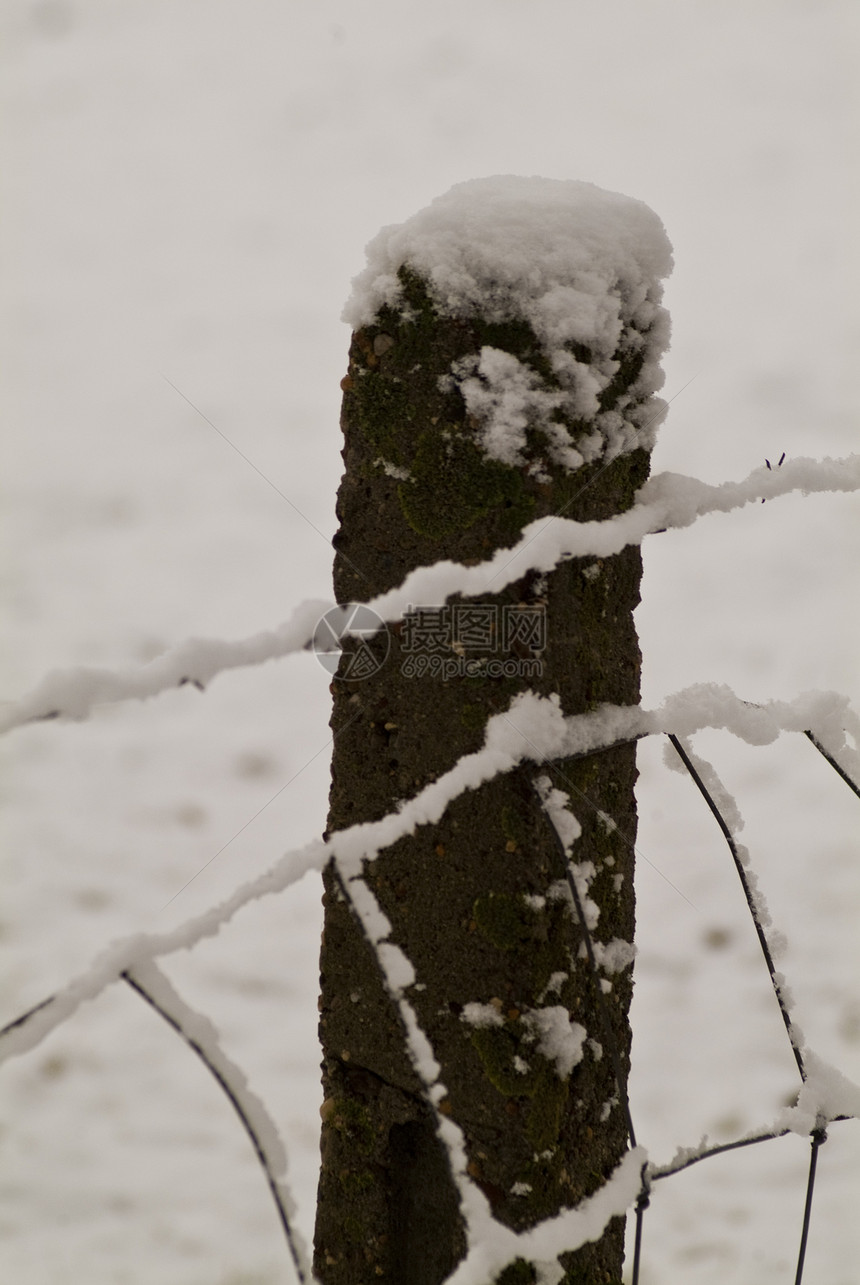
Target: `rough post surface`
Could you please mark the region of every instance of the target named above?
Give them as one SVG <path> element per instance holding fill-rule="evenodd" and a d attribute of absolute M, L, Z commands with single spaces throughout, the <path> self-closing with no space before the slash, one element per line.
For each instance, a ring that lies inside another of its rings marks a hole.
<path fill-rule="evenodd" d="M 599 908 L 596 940 L 632 942 L 634 926 L 635 752 L 631 745 L 583 759 L 521 768 L 455 800 L 439 823 L 400 841 L 367 867 L 366 876 L 418 978 L 408 995 L 440 1061 L 448 1096 L 442 1107 L 465 1131 L 471 1174 L 501 1222 L 522 1230 L 595 1192 L 621 1158 L 628 1140 L 610 1060 L 603 1051 L 594 993 L 557 843 L 531 782 L 544 772 L 565 793 L 582 828 L 572 860 L 594 865 L 588 895 Z M 531 323 L 520 315 L 490 320 L 474 311 L 447 316 L 425 273 L 407 263 L 398 270 L 398 296 L 353 333 L 342 410 L 345 472 L 339 493 L 334 580 L 337 602 L 364 600 L 398 585 L 412 568 L 448 559 L 470 564 L 515 543 L 525 523 L 561 512 L 578 520 L 608 518 L 628 508 L 649 470 L 649 453 L 633 441 L 609 463 L 602 453 L 574 470 L 550 458 L 546 423 L 530 423 L 513 464 L 487 455 L 479 418 L 451 370 L 486 349 L 514 356 L 550 392 L 562 386 Z M 611 558 L 569 560 L 544 578 L 530 572 L 495 596 L 481 597 L 479 618 L 496 620 L 496 634 L 481 648 L 443 628 L 456 599 L 422 653 L 407 622 L 389 628 L 390 655 L 376 674 L 355 682 L 339 673 L 332 685 L 334 749 L 329 830 L 380 818 L 480 746 L 487 717 L 504 712 L 519 691 L 558 695 L 565 714 L 639 702 L 640 655 L 633 623 L 642 569 L 638 547 Z M 324 1285 L 440 1285 L 466 1251 L 456 1189 L 371 950 L 329 870 L 326 874 L 320 1031 L 324 1054 L 322 1158 L 314 1268 Z M 596 414 L 645 406 L 650 390 L 637 394 L 648 347 L 630 322 L 621 331 Z M 561 1257 L 567 1283 L 620 1282 L 625 1220 L 613 1219 L 600 1240 Z M 584 1036 L 580 1059 L 567 1073 L 536 1035 L 534 1012 L 560 1005 Z M 622 1064 L 629 1066 L 630 967 L 609 974 L 608 1006 Z M 595 424 L 562 408 L 552 413 L 575 446 L 592 436 Z M 506 1285 L 537 1279 L 532 1266 L 521 1262 L 498 1277 Z M 515 626 L 544 615 L 546 638 Z M 566 346 L 584 367 L 595 355 L 579 342 Z M 476 1003 L 495 1016 L 489 1025 L 468 1020 Z"/>

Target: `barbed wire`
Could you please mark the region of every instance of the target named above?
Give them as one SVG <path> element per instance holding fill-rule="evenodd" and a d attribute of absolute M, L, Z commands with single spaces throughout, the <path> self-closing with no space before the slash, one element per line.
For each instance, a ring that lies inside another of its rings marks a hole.
<path fill-rule="evenodd" d="M 490 558 L 472 567 L 445 561 L 413 569 L 400 585 L 363 605 L 387 621 L 396 621 L 412 602 L 461 595 L 468 598 L 484 592 L 496 593 L 531 569 L 546 573 L 565 560 L 588 555 L 609 556 L 630 545 L 641 544 L 647 536 L 688 527 L 710 513 L 733 511 L 759 499 L 780 497 L 794 492 L 850 492 L 860 490 L 860 453 L 839 460 L 799 458 L 787 462 L 778 472 L 758 467 L 742 480 L 713 484 L 675 474 L 656 474 L 647 481 L 629 510 L 603 521 L 580 522 L 556 516 L 526 526 L 514 548 L 497 550 Z M 312 648 L 316 625 L 333 603 L 311 599 L 298 605 L 289 619 L 275 628 L 235 641 L 189 638 L 143 666 L 118 669 L 83 667 L 54 671 L 18 700 L 0 702 L 0 735 L 34 722 L 87 719 L 98 705 L 131 700 L 148 700 L 168 690 L 189 685 L 202 692 L 215 676 L 232 668 L 254 665 Z"/>
<path fill-rule="evenodd" d="M 332 862 L 338 888 L 369 943 L 427 1105 L 445 1148 L 465 1220 L 467 1250 L 453 1281 L 487 1232 L 505 1242 L 498 1265 L 501 1269 L 559 1219 L 549 1219 L 519 1236 L 492 1217 L 486 1198 L 468 1174 L 465 1138 L 450 1114 L 439 1109 L 447 1097 L 440 1065 L 405 993 L 416 980 L 411 962 L 378 926 L 387 923 L 364 876 L 364 866 L 408 830 L 409 807 L 430 797 L 444 810 L 457 795 L 528 759 L 550 768 L 554 757 L 532 743 L 530 748 L 482 776 L 479 770 L 445 795 L 441 779 L 375 826 L 352 827 L 378 835 L 350 842 L 351 830 L 283 859 L 275 870 L 236 891 L 227 902 L 171 933 L 118 945 L 106 960 L 63 991 L 47 997 L 0 1029 L 0 1040 L 24 1029 L 48 1008 L 59 1010 L 45 1031 L 67 1019 L 82 1001 L 120 979 L 153 1008 L 194 1052 L 225 1093 L 249 1137 L 267 1181 L 300 1285 L 309 1285 L 314 1279 L 294 1223 L 291 1200 L 279 1162 L 280 1139 L 262 1104 L 243 1089 L 244 1077 L 221 1053 L 216 1040 L 198 1038 L 193 1029 L 206 1022 L 188 1008 L 155 967 L 154 958 L 208 936 L 251 899 L 287 888 L 298 876 L 284 873 L 291 856 L 299 858 L 300 871 Z M 852 490 L 860 488 L 860 455 L 841 461 L 796 460 L 778 474 L 759 469 L 741 482 L 710 486 L 690 478 L 654 477 L 631 509 L 607 522 L 579 523 L 559 518 L 524 531 L 519 545 L 471 568 L 445 562 L 413 571 L 402 585 L 368 604 L 385 620 L 392 619 L 429 587 L 435 593 L 472 595 L 493 580 L 518 578 L 509 565 L 528 550 L 528 564 L 544 572 L 574 556 L 611 553 L 671 527 L 686 527 L 707 513 L 728 510 L 794 490 Z M 803 1086 L 809 1080 L 803 1046 L 792 1024 L 788 999 L 775 968 L 756 891 L 748 876 L 741 849 L 714 795 L 726 795 L 714 771 L 683 743 L 702 726 L 723 726 L 760 744 L 783 730 L 801 730 L 858 798 L 860 787 L 826 742 L 833 730 L 833 710 L 821 724 L 803 726 L 798 708 L 771 702 L 767 708 L 740 701 L 731 694 L 735 709 L 721 720 L 684 710 L 682 734 L 670 724 L 683 708 L 680 694 L 665 704 L 662 719 L 635 707 L 607 710 L 611 716 L 602 736 L 578 739 L 571 728 L 585 728 L 590 716 L 566 719 L 568 741 L 555 752 L 562 758 L 586 757 L 661 731 L 666 734 L 715 819 L 730 848 Z M 149 698 L 167 689 L 189 684 L 202 691 L 217 673 L 310 648 L 324 602 L 302 603 L 284 626 L 234 643 L 191 639 L 139 670 L 76 669 L 51 675 L 29 694 L 0 711 L 0 732 L 34 721 L 84 718 L 104 702 Z M 638 1285 L 643 1249 L 643 1225 L 652 1185 L 710 1157 L 798 1131 L 787 1128 L 764 1129 L 730 1143 L 685 1151 L 668 1165 L 655 1166 L 639 1156 L 626 1079 L 608 1016 L 594 946 L 570 853 L 535 780 L 533 784 L 558 844 L 594 987 L 596 1008 L 624 1113 L 629 1146 L 626 1158 L 638 1162 L 638 1190 L 632 1189 L 636 1217 L 632 1283 Z M 819 1154 L 830 1122 L 854 1117 L 818 1111 L 810 1135 L 811 1153 L 795 1283 L 802 1282 Z M 426 807 L 417 809 L 410 830 L 433 819 Z M 623 1163 L 596 1195 L 614 1183 Z M 455 780 L 463 759 L 444 779 Z"/>
<path fill-rule="evenodd" d="M 441 1116 L 439 1108 L 446 1095 L 437 1075 L 427 1075 L 427 1053 L 433 1063 L 432 1049 L 403 990 L 384 963 L 379 947 L 391 945 L 369 926 L 378 921 L 379 910 L 364 878 L 335 864 L 337 886 L 372 947 L 383 985 L 393 1003 L 405 1045 L 417 1072 L 422 1092 L 447 1149 L 452 1176 L 462 1195 L 467 1186 L 475 1196 L 475 1187 L 466 1170 L 464 1140 L 450 1115 Z M 298 1282 L 308 1285 L 314 1280 L 290 1214 L 291 1202 L 261 1128 L 256 1125 L 236 1084 L 236 1077 L 220 1066 L 205 1042 L 195 1037 L 177 1009 L 183 1006 L 177 995 L 154 994 L 136 968 L 126 968 L 117 975 L 168 1023 L 205 1065 L 231 1103 L 251 1141 L 274 1200 Z M 714 795 L 722 786 L 709 764 L 695 759 L 675 733 L 666 734 L 718 824 L 727 843 L 741 882 L 802 1082 L 808 1078 L 802 1049 L 793 1031 L 789 1007 L 775 971 L 760 909 L 737 843 Z M 778 1138 L 796 1130 L 786 1127 L 760 1130 L 735 1141 L 683 1152 L 667 1165 L 641 1164 L 639 1192 L 635 1200 L 635 1227 L 631 1285 L 638 1285 L 642 1260 L 644 1216 L 649 1204 L 652 1184 L 717 1155 Z M 543 807 L 564 858 L 565 875 L 582 935 L 595 992 L 596 1005 L 626 1121 L 631 1153 L 637 1146 L 626 1081 L 606 1010 L 594 947 L 571 858 L 551 815 Z M 827 1125 L 855 1117 L 843 1113 L 827 1116 L 819 1112 L 810 1135 L 811 1153 L 794 1285 L 801 1285 L 807 1247 L 819 1150 L 827 1138 Z M 41 1011 L 57 1001 L 51 995 L 0 1029 L 0 1037 L 26 1025 Z M 808 739 L 854 793 L 860 795 L 857 784 L 809 730 Z M 534 791 L 541 799 L 541 787 L 533 780 Z M 475 1245 L 466 1228 L 469 1250 Z M 546 759 L 540 766 L 552 768 L 552 762 Z M 355 892 L 360 887 L 362 896 L 357 902 Z"/>
<path fill-rule="evenodd" d="M 739 846 L 722 812 L 703 778 L 702 761 L 697 766 L 678 736 L 670 733 L 668 737 L 716 821 L 729 847 L 767 967 L 771 983 L 802 1083 L 806 1083 L 808 1076 L 802 1048 L 791 1019 L 789 1004 L 775 966 L 757 896 L 751 885 Z M 818 1152 L 827 1138 L 826 1123 L 830 1123 L 820 1113 L 810 1134 L 811 1145 L 810 1160 L 795 1279 L 795 1285 L 801 1285 L 807 1247 L 816 1174 Z M 852 791 L 860 797 L 860 789 L 811 731 L 806 730 L 804 734 Z M 727 1150 L 784 1135 L 786 1130 L 744 1140 L 728 1146 L 709 1149 L 708 1155 L 715 1155 Z M 638 1283 L 638 1250 L 640 1238 L 637 1225 L 637 1256 L 634 1268 L 633 1285 Z M 688 1163 L 669 1171 L 664 1171 L 660 1176 L 682 1171 Z M 717 784 L 721 785 L 713 769 L 707 765 L 709 773 Z M 843 1119 L 849 1117 L 837 1116 L 830 1119 Z"/>

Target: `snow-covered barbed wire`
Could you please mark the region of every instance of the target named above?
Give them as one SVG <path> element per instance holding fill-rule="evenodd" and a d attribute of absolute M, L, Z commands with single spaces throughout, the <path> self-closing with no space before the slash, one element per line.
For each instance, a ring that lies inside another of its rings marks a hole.
<path fill-rule="evenodd" d="M 642 1256 L 644 1218 L 653 1181 L 677 1174 L 706 1158 L 794 1133 L 810 1138 L 810 1159 L 795 1282 L 801 1283 L 808 1240 L 819 1150 L 827 1138 L 827 1126 L 832 1122 L 860 1118 L 860 1088 L 808 1048 L 791 1014 L 792 999 L 783 976 L 774 969 L 774 954 L 785 943 L 781 933 L 773 930 L 770 914 L 746 849 L 735 837 L 744 824 L 738 805 L 711 765 L 693 752 L 689 736 L 681 737 L 670 732 L 668 738 L 713 815 L 727 843 L 738 874 L 801 1079 L 801 1086 L 796 1104 L 783 1110 L 773 1125 L 753 1131 L 729 1144 L 709 1145 L 706 1136 L 697 1147 L 679 1148 L 673 1160 L 667 1165 L 644 1164 L 636 1202 L 632 1285 L 638 1285 Z M 586 912 L 587 883 L 582 889 L 571 859 L 571 850 L 581 828 L 567 807 L 568 795 L 554 788 L 546 775 L 533 783 L 557 836 L 595 985 L 596 1003 L 626 1118 L 631 1149 L 636 1147 L 636 1137 L 625 1082 L 604 1005 L 595 949 Z M 860 795 L 860 788 L 813 732 L 806 730 L 807 737 L 854 793 Z M 677 763 L 666 757 L 667 766 L 675 767 Z"/>
<path fill-rule="evenodd" d="M 774 955 L 784 942 L 782 934 L 773 930 L 771 916 L 751 864 L 749 851 L 735 837 L 744 825 L 739 808 L 711 764 L 695 754 L 687 738 L 670 733 L 669 740 L 714 817 L 729 848 L 761 948 L 775 996 L 801 1080 L 801 1087 L 796 1105 L 785 1110 L 770 1130 L 760 1131 L 722 1147 L 708 1147 L 705 1138 L 698 1148 L 681 1149 L 672 1164 L 657 1171 L 648 1165 L 642 1175 L 645 1192 L 653 1179 L 676 1173 L 709 1156 L 795 1132 L 804 1134 L 810 1138 L 810 1156 L 795 1282 L 801 1284 L 807 1247 L 819 1149 L 827 1139 L 828 1123 L 860 1116 L 860 1088 L 810 1050 L 791 1015 L 793 1001 L 782 974 L 775 970 Z M 814 733 L 807 729 L 805 734 L 855 793 L 860 793 L 858 786 L 824 747 Z M 637 1284 L 641 1245 L 641 1199 L 637 1206 L 636 1249 L 633 1282 Z"/>
<path fill-rule="evenodd" d="M 298 606 L 288 620 L 275 628 L 233 641 L 190 637 L 144 665 L 114 669 L 83 666 L 51 671 L 25 696 L 0 708 L 0 733 L 31 722 L 51 720 L 83 721 L 100 705 L 130 700 L 147 700 L 171 689 L 189 684 L 201 690 L 218 674 L 231 669 L 261 664 L 302 650 L 307 644 L 321 615 L 332 607 L 330 601 L 307 600 Z"/>
<path fill-rule="evenodd" d="M 860 720 L 845 697 L 835 693 L 806 693 L 792 701 L 745 702 L 725 686 L 701 684 L 671 695 L 657 710 L 606 705 L 588 714 L 564 716 L 557 698 L 544 698 L 527 691 L 515 697 L 508 710 L 487 720 L 484 747 L 459 759 L 451 769 L 379 821 L 361 823 L 283 855 L 267 872 L 243 884 L 219 904 L 164 932 L 133 934 L 112 944 L 86 969 L 51 997 L 0 1030 L 0 1061 L 34 1047 L 87 1000 L 93 999 L 128 970 L 146 961 L 194 946 L 198 941 L 217 935 L 239 910 L 259 898 L 280 892 L 336 856 L 344 879 L 361 874 L 364 863 L 421 825 L 437 823 L 452 800 L 526 761 L 545 763 L 558 759 L 584 756 L 659 732 L 688 736 L 703 728 L 722 728 L 753 745 L 771 744 L 783 731 L 811 731 L 843 769 L 856 779 L 858 754 L 847 743 L 845 730 L 860 734 Z"/>
<path fill-rule="evenodd" d="M 516 546 L 497 550 L 491 558 L 471 568 L 447 560 L 413 570 L 400 585 L 365 604 L 385 621 L 396 622 L 416 601 L 442 604 L 455 593 L 469 598 L 484 593 L 496 593 L 531 570 L 549 572 L 562 561 L 583 556 L 609 557 L 649 535 L 690 526 L 701 517 L 795 492 L 851 492 L 860 489 L 860 453 L 840 459 L 798 459 L 786 461 L 779 470 L 756 468 L 744 480 L 713 485 L 681 474 L 663 473 L 650 478 L 639 491 L 634 506 L 611 519 L 581 523 L 559 516 L 541 519 L 525 527 Z M 319 618 L 332 608 L 329 600 L 308 600 L 297 606 L 289 620 L 275 628 L 235 641 L 189 638 L 143 666 L 118 669 L 79 667 L 52 671 L 27 694 L 0 707 L 0 734 L 38 720 L 85 720 L 98 705 L 128 700 L 144 700 L 188 683 L 202 690 L 219 672 L 263 663 L 311 648 Z"/>
<path fill-rule="evenodd" d="M 248 1089 L 243 1075 L 222 1053 L 212 1024 L 183 1003 L 153 961 L 214 934 L 246 903 L 290 886 L 307 872 L 334 860 L 342 889 L 374 949 L 385 984 L 400 1017 L 405 1041 L 449 1158 L 465 1224 L 468 1250 L 446 1285 L 477 1285 L 519 1258 L 539 1264 L 542 1282 L 561 1280 L 557 1256 L 600 1236 L 609 1220 L 637 1204 L 637 1260 L 650 1183 L 723 1151 L 795 1132 L 812 1136 L 813 1146 L 801 1245 L 801 1264 L 806 1242 L 817 1153 L 829 1121 L 860 1116 L 860 1089 L 806 1048 L 797 1062 L 804 1080 L 796 1105 L 784 1110 L 771 1128 L 721 1147 L 683 1148 L 669 1165 L 652 1166 L 630 1127 L 631 1148 L 605 1184 L 577 1206 L 518 1234 L 495 1220 L 486 1197 L 468 1174 L 464 1139 L 459 1126 L 439 1109 L 447 1096 L 436 1057 L 405 992 L 417 981 L 412 963 L 390 939 L 391 927 L 363 876 L 366 863 L 417 826 L 437 822 L 453 799 L 527 760 L 547 765 L 556 760 L 583 756 L 662 731 L 694 762 L 681 740 L 704 728 L 723 728 L 751 744 L 770 744 L 782 731 L 803 731 L 853 789 L 857 756 L 846 740 L 846 730 L 857 737 L 860 725 L 846 698 L 833 693 L 807 693 L 792 701 L 751 704 L 724 687 L 701 684 L 670 696 L 658 710 L 606 705 L 589 714 L 564 717 L 559 700 L 522 692 L 505 712 L 488 719 L 483 749 L 463 757 L 445 774 L 378 822 L 360 824 L 286 855 L 266 874 L 238 888 L 225 902 L 165 933 L 135 935 L 114 944 L 74 981 L 0 1031 L 0 1060 L 31 1048 L 114 981 L 125 980 L 162 1014 L 204 1061 L 232 1101 L 254 1143 L 279 1210 L 299 1278 L 311 1281 L 303 1247 L 292 1237 L 289 1196 L 283 1183 L 285 1156 L 265 1109 Z M 565 854 L 576 837 L 576 824 L 560 812 L 561 797 L 545 783 L 538 788 Z M 724 812 L 737 828 L 740 813 L 712 772 L 704 793 L 725 834 L 732 837 Z M 758 928 L 765 920 L 754 890 L 747 896 Z M 695 759 L 694 772 L 702 783 L 708 767 Z"/>

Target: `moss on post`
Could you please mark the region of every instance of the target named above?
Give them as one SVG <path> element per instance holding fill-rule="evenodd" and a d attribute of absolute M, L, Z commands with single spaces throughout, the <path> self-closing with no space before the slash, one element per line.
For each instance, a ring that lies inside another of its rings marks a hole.
<path fill-rule="evenodd" d="M 448 1096 L 443 1106 L 466 1136 L 470 1172 L 502 1224 L 522 1230 L 595 1192 L 626 1149 L 626 1131 L 610 1061 L 604 1051 L 579 929 L 560 887 L 565 873 L 553 833 L 535 797 L 531 765 L 455 799 L 437 826 L 425 826 L 382 853 L 365 874 L 418 978 L 408 995 L 440 1061 Z M 399 584 L 413 568 L 446 559 L 469 564 L 515 544 L 526 523 L 558 513 L 581 520 L 610 518 L 628 508 L 649 470 L 648 451 L 634 443 L 609 461 L 602 451 L 574 470 L 552 456 L 561 428 L 574 449 L 594 442 L 595 418 L 621 406 L 629 419 L 651 393 L 637 394 L 648 334 L 630 323 L 621 329 L 594 416 L 573 413 L 543 340 L 527 317 L 445 312 L 426 272 L 407 262 L 399 267 L 397 296 L 354 332 L 343 387 L 344 476 L 339 493 L 334 580 L 338 602 L 366 600 Z M 438 648 L 417 653 L 408 620 L 391 626 L 389 658 L 364 681 L 349 680 L 343 664 L 332 685 L 334 750 L 329 830 L 379 819 L 482 745 L 486 719 L 506 710 L 519 690 L 559 696 L 565 714 L 638 702 L 640 658 L 633 622 L 642 570 L 638 547 L 611 558 L 568 560 L 545 577 L 529 572 L 493 596 L 435 604 Z M 329 871 L 326 875 L 320 1030 L 324 1056 L 322 1157 L 314 1268 L 324 1285 L 440 1285 L 466 1250 L 455 1185 L 371 950 Z M 588 896 L 599 906 L 598 940 L 634 939 L 635 749 L 623 747 L 587 759 L 557 762 L 549 771 L 583 826 L 573 859 L 595 867 Z M 513 463 L 493 457 L 463 386 L 464 374 L 486 348 L 514 357 L 553 412 L 530 418 Z M 625 1220 L 616 1218 L 599 1241 L 562 1256 L 566 1282 L 620 1280 Z M 548 1006 L 560 1007 L 586 1034 L 580 1059 L 566 1075 L 541 1047 L 530 1015 Z M 622 1064 L 629 1064 L 631 975 L 628 968 L 612 976 L 608 1008 Z M 483 635 L 484 651 L 441 628 L 454 608 L 476 607 L 495 626 Z M 520 1261 L 504 1271 L 503 1282 L 535 1279 L 533 1266 Z M 566 349 L 584 367 L 596 357 L 579 339 Z M 542 620 L 545 634 L 515 627 L 527 618 Z M 492 1015 L 486 1023 L 469 1020 L 476 1003 Z"/>

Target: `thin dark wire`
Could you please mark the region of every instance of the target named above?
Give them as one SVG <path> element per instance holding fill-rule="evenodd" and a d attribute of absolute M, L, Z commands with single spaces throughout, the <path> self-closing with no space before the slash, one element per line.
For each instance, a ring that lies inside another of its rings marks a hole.
<path fill-rule="evenodd" d="M 788 1135 L 792 1131 L 787 1128 L 777 1131 L 768 1131 L 728 1143 L 715 1145 L 679 1162 L 660 1167 L 651 1167 L 648 1172 L 652 1181 L 657 1181 L 677 1174 L 699 1162 L 717 1155 Z"/>
<path fill-rule="evenodd" d="M 210 1059 L 204 1048 L 186 1032 L 174 1016 L 167 1011 L 128 970 L 119 975 L 138 994 L 175 1030 L 209 1070 L 233 1106 L 253 1146 L 275 1203 L 291 1256 L 301 1285 L 306 1285 L 307 1279 L 287 1212 L 284 1206 L 276 1179 L 261 1141 L 257 1133 L 229 1083 Z"/>
<path fill-rule="evenodd" d="M 642 1175 L 642 1189 L 636 1202 L 635 1211 L 635 1226 L 634 1251 L 631 1280 L 631 1285 L 638 1285 L 639 1280 L 642 1250 L 642 1241 L 645 1210 L 650 1206 L 650 1182 L 646 1164 L 643 1168 Z"/>
<path fill-rule="evenodd" d="M 785 1127 L 780 1130 L 770 1130 L 728 1143 L 716 1145 L 705 1149 L 681 1161 L 658 1167 L 649 1166 L 649 1175 L 652 1182 L 673 1176 L 702 1161 L 723 1153 L 787 1136 L 794 1131 Z M 832 1118 L 830 1122 L 847 1120 L 855 1117 L 840 1115 Z"/>
<path fill-rule="evenodd" d="M 235 444 L 192 400 L 162 372 L 162 377 L 169 385 L 278 495 L 287 502 L 290 506 L 330 547 L 332 542 L 264 472 L 246 455 Z M 367 576 L 340 550 L 339 555 L 366 583 L 370 583 Z"/>
<path fill-rule="evenodd" d="M 807 1076 L 802 1054 L 793 1034 L 791 1018 L 782 994 L 769 945 L 763 929 L 753 895 L 734 839 L 719 809 L 676 735 L 668 733 L 668 738 L 673 745 L 716 820 L 731 852 L 769 973 L 772 986 L 801 1078 L 805 1083 Z"/>
<path fill-rule="evenodd" d="M 827 1139 L 826 1130 L 822 1127 L 816 1127 L 811 1136 L 811 1152 L 803 1221 L 795 1281 L 795 1285 L 801 1285 L 809 1231 L 814 1186 L 816 1174 L 818 1150 Z"/>
<path fill-rule="evenodd" d="M 52 994 L 35 1005 L 16 1018 L 12 1020 L 0 1029 L 0 1038 L 15 1029 L 24 1025 L 41 1010 L 55 1002 L 56 996 Z"/>
<path fill-rule="evenodd" d="M 723 1153 L 787 1136 L 794 1131 L 788 1128 L 778 1130 L 770 1130 L 734 1141 L 730 1143 L 716 1145 L 702 1150 L 691 1157 L 663 1166 L 649 1166 L 649 1176 L 652 1182 L 673 1176 L 701 1161 Z M 828 1123 L 841 1122 L 857 1118 L 849 1115 L 838 1115 L 830 1118 Z"/>
<path fill-rule="evenodd" d="M 357 711 L 344 726 L 333 736 L 295 773 L 279 789 L 266 803 L 262 805 L 206 863 L 184 884 L 179 888 L 162 908 L 163 911 L 191 885 L 260 815 L 316 760 L 359 715 Z"/>
<path fill-rule="evenodd" d="M 819 752 L 855 794 L 860 798 L 860 788 L 835 759 L 824 747 L 810 730 L 806 730 L 804 733 Z"/>

